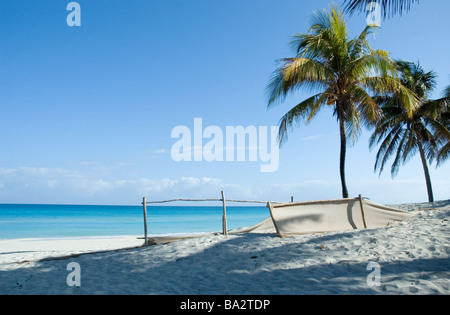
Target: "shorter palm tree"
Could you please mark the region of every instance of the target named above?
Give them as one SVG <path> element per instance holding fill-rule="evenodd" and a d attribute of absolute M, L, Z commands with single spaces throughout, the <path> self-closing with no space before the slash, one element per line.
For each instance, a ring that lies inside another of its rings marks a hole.
<path fill-rule="evenodd" d="M 392 178 L 397 175 L 400 165 L 405 163 L 414 156 L 417 151 L 420 155 L 425 176 L 429 202 L 434 201 L 430 173 L 429 175 L 428 161 L 432 161 L 438 157 L 439 149 L 442 143 L 450 139 L 450 133 L 441 119 L 447 105 L 445 98 L 436 100 L 428 99 L 429 95 L 436 85 L 436 74 L 432 71 L 427 72 L 418 64 L 402 61 L 397 61 L 397 68 L 401 76 L 402 84 L 415 93 L 419 100 L 419 106 L 414 110 L 413 115 L 409 116 L 402 103 L 401 99 L 395 92 L 389 96 L 378 97 L 377 101 L 381 104 L 384 114 L 376 126 L 373 134 L 370 139 L 370 147 L 381 143 L 376 157 L 375 172 L 378 168 L 381 175 L 387 160 L 395 154 L 395 159 L 391 168 Z"/>

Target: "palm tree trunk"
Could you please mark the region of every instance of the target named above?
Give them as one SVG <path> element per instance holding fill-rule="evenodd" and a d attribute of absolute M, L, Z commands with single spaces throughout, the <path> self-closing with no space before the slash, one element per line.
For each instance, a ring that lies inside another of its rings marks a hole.
<path fill-rule="evenodd" d="M 339 117 L 338 120 L 339 120 L 340 134 L 340 174 L 342 190 L 342 194 L 343 198 L 348 198 L 348 192 L 345 177 L 345 169 L 346 147 L 346 137 L 345 122 L 343 118 Z"/>
<path fill-rule="evenodd" d="M 431 179 L 428 168 L 427 161 L 423 147 L 421 141 L 419 141 L 418 144 L 418 146 L 421 158 L 425 176 L 429 202 L 434 202 L 434 198 L 432 188 Z"/>

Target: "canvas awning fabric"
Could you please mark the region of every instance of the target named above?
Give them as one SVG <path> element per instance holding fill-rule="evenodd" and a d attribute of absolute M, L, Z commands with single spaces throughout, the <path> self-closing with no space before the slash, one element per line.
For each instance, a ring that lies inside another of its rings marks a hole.
<path fill-rule="evenodd" d="M 253 226 L 232 231 L 232 233 L 277 233 L 278 236 L 283 237 L 293 235 L 319 233 L 337 231 L 342 231 L 360 229 L 385 227 L 395 222 L 403 221 L 414 215 L 414 213 L 403 211 L 376 203 L 363 198 L 350 198 L 342 199 L 280 204 L 273 205 L 268 203 L 271 216 L 265 220 Z"/>

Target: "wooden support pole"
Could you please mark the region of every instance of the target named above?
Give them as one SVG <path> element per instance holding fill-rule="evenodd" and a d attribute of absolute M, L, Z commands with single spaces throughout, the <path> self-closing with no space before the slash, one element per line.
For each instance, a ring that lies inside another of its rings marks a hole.
<path fill-rule="evenodd" d="M 223 235 L 227 235 L 227 226 L 226 209 L 226 203 L 224 193 L 224 191 L 221 191 L 223 206 Z"/>
<path fill-rule="evenodd" d="M 269 201 L 267 204 L 267 208 L 269 208 L 269 209 L 274 226 L 276 230 L 277 234 L 279 237 L 283 237 L 283 236 L 280 231 L 276 222 L 273 218 L 273 209 L 274 209 L 272 204 Z"/>
<path fill-rule="evenodd" d="M 148 240 L 147 223 L 147 210 L 146 203 L 147 205 L 146 198 L 147 197 L 143 197 L 143 206 L 144 224 L 144 234 L 145 232 L 144 239 L 144 246 L 148 246 Z"/>
<path fill-rule="evenodd" d="M 363 225 L 364 223 L 364 228 L 367 228 L 367 226 L 366 222 L 365 217 L 363 206 L 363 200 L 361 194 L 360 194 L 358 198 L 359 200 L 361 210 Z"/>

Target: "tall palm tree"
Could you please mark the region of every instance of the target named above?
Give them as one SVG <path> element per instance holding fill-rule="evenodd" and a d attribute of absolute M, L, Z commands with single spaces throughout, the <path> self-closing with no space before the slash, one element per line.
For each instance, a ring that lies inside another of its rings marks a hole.
<path fill-rule="evenodd" d="M 431 180 L 427 161 L 433 161 L 438 155 L 440 145 L 446 141 L 450 140 L 450 134 L 441 116 L 447 105 L 445 98 L 433 100 L 428 97 L 436 85 L 436 74 L 432 71 L 427 72 L 418 64 L 412 62 L 398 61 L 396 66 L 401 74 L 402 84 L 414 92 L 419 100 L 419 105 L 414 111 L 411 117 L 405 110 L 401 98 L 394 93 L 390 96 L 384 96 L 377 99 L 382 106 L 384 115 L 377 125 L 369 143 L 371 148 L 376 144 L 382 143 L 376 157 L 375 170 L 379 169 L 380 175 L 389 157 L 396 155 L 390 171 L 393 178 L 397 175 L 400 165 L 405 163 L 414 156 L 417 151 L 419 152 L 425 176 L 429 202 L 434 201 Z"/>
<path fill-rule="evenodd" d="M 308 98 L 292 108 L 281 119 L 279 123 L 279 139 L 280 147 L 287 139 L 288 129 L 292 128 L 294 123 L 302 120 L 307 123 L 326 105 L 334 107 L 334 116 L 338 119 L 340 134 L 340 174 L 343 198 L 348 198 L 348 191 L 345 176 L 345 167 L 346 147 L 348 139 L 355 140 L 360 131 L 361 125 L 368 125 L 376 121 L 380 118 L 382 111 L 368 92 L 384 93 L 397 88 L 411 114 L 415 99 L 412 93 L 400 85 L 396 75 L 395 63 L 389 59 L 387 52 L 370 48 L 367 38 L 377 27 L 373 25 L 367 26 L 358 37 L 349 40 L 347 25 L 341 9 L 335 6 L 331 6 L 331 11 L 323 10 L 313 13 L 311 26 L 306 34 L 296 34 L 291 42 L 296 51 L 296 57 L 281 59 L 281 65 L 273 74 L 267 87 L 268 99 L 268 108 L 284 100 L 287 95 L 303 88 L 310 92 L 319 91 L 319 93 Z"/>
<path fill-rule="evenodd" d="M 361 12 L 366 10 L 368 4 L 375 2 L 381 6 L 383 13 L 384 18 L 390 14 L 391 16 L 398 13 L 401 15 L 404 10 L 409 12 L 411 5 L 415 2 L 419 2 L 419 0 L 344 0 L 344 10 L 350 13 L 357 11 Z"/>

